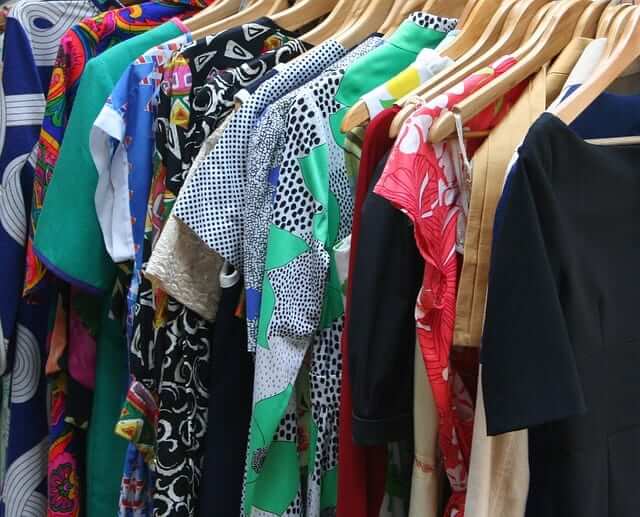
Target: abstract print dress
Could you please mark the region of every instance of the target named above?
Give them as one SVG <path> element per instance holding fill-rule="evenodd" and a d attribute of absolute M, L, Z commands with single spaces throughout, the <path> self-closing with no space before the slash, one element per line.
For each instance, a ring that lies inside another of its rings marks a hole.
<path fill-rule="evenodd" d="M 89 2 L 54 1 L 46 3 L 28 0 L 16 4 L 7 20 L 3 63 L 6 71 L 0 84 L 0 261 L 2 268 L 0 279 L 0 370 L 3 375 L 3 400 L 8 398 L 9 408 L 3 407 L 2 438 L 3 460 L 0 469 L 4 475 L 0 516 L 21 517 L 25 515 L 44 515 L 47 510 L 47 492 L 56 493 L 60 479 L 74 490 L 75 480 L 67 478 L 65 469 L 57 471 L 47 487 L 47 464 L 48 436 L 46 383 L 44 372 L 46 353 L 46 331 L 51 298 L 46 290 L 31 304 L 21 298 L 25 265 L 24 260 L 33 183 L 33 148 L 37 141 L 44 114 L 46 93 L 57 52 L 58 42 L 62 34 L 84 17 L 96 14 L 98 10 Z M 76 503 L 71 493 L 70 497 L 59 500 L 61 508 L 73 510 Z"/>
<path fill-rule="evenodd" d="M 278 177 L 269 180 L 277 182 L 268 240 L 256 356 L 253 411 L 249 438 L 243 506 L 244 516 L 305 515 L 314 517 L 335 512 L 337 488 L 337 430 L 340 365 L 339 340 L 341 335 L 344 309 L 332 251 L 333 245 L 350 231 L 353 204 L 349 180 L 340 166 L 342 154 L 336 149 L 328 119 L 342 107 L 334 99 L 347 67 L 357 59 L 380 45 L 380 38 L 370 38 L 317 79 L 297 92 L 287 120 L 288 136 Z"/>
<path fill-rule="evenodd" d="M 473 402 L 460 373 L 452 366 L 450 354 L 452 348 L 459 258 L 457 252 L 465 214 L 462 192 L 470 178 L 465 168 L 462 148 L 447 142 L 433 145 L 428 140 L 428 132 L 433 122 L 439 115 L 515 65 L 517 60 L 508 56 L 467 78 L 460 84 L 417 110 L 404 125 L 389 158 L 386 168 L 373 192 L 387 199 L 410 218 L 414 226 L 416 242 L 426 264 L 422 287 L 417 299 L 416 314 L 417 330 L 420 346 L 440 418 L 439 443 L 452 492 L 445 515 L 449 517 L 463 517 L 473 424 Z M 472 131 L 487 130 L 497 125 L 523 91 L 524 85 L 519 85 L 498 102 L 488 107 L 464 126 Z M 476 150 L 480 142 L 474 141 L 467 145 L 467 151 Z"/>
<path fill-rule="evenodd" d="M 206 432 L 208 401 L 208 377 L 213 325 L 159 290 L 154 289 L 148 279 L 142 278 L 135 313 L 130 356 L 131 370 L 133 377 L 159 396 L 159 416 L 157 425 L 156 472 L 154 511 L 159 516 L 193 515 L 197 508 L 197 497 L 202 470 L 202 449 Z M 205 138 L 203 133 L 190 130 L 195 92 L 194 85 L 203 84 L 221 71 L 231 70 L 287 43 L 294 35 L 282 30 L 266 17 L 185 46 L 166 67 L 165 78 L 160 88 L 155 132 L 156 144 L 154 171 L 148 207 L 142 264 L 144 268 L 181 188 Z M 235 94 L 232 84 L 229 92 L 219 91 L 222 96 Z M 220 116 L 227 114 L 229 110 L 220 110 Z"/>

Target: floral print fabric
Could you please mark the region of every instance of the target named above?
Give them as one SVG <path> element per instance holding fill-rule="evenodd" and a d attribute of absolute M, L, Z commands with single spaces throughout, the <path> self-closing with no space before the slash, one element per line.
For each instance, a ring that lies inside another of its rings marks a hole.
<path fill-rule="evenodd" d="M 428 134 L 431 124 L 442 113 L 515 65 L 517 60 L 508 56 L 468 78 L 462 83 L 417 110 L 404 125 L 389 158 L 386 168 L 374 191 L 389 200 L 409 217 L 414 224 L 416 241 L 426 263 L 422 288 L 417 299 L 416 318 L 419 341 L 440 418 L 439 441 L 452 494 L 446 509 L 446 516 L 459 517 L 463 516 L 473 423 L 473 403 L 462 376 L 452 365 L 451 358 L 455 311 L 458 261 L 456 250 L 459 219 L 462 213 L 461 178 L 459 172 L 462 159 L 459 147 L 452 146 L 447 142 L 435 145 L 429 143 Z M 490 106 L 466 125 L 471 130 L 486 130 L 496 125 L 508 111 L 524 89 L 522 84 L 498 102 Z M 471 151 L 477 148 L 478 142 L 474 141 L 466 150 Z"/>

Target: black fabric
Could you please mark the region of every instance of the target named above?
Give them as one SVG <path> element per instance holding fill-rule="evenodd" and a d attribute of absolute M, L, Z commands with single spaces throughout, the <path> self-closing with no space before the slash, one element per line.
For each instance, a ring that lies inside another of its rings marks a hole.
<path fill-rule="evenodd" d="M 247 338 L 246 321 L 234 314 L 240 300 L 242 281 L 235 286 L 224 290 L 218 311 L 213 338 L 209 398 L 208 426 L 206 438 L 204 468 L 199 501 L 199 516 L 204 517 L 216 516 L 223 517 L 237 517 L 241 504 L 241 496 L 249 425 L 252 407 L 252 399 L 254 370 L 253 355 L 247 351 Z"/>
<path fill-rule="evenodd" d="M 634 492 L 640 472 L 640 384 L 640 328 L 637 324 L 637 301 L 640 282 L 640 173 L 640 146 L 606 147 L 587 144 L 555 117 L 546 113 L 532 127 L 521 149 L 516 169 L 512 174 L 500 235 L 493 252 L 483 350 L 483 384 L 489 435 L 529 427 L 531 477 L 526 517 L 620 517 L 640 514 L 640 499 Z"/>
<path fill-rule="evenodd" d="M 424 268 L 424 263 L 415 244 L 413 230 L 406 217 L 385 199 L 372 192 L 386 164 L 388 154 L 378 165 L 370 183 L 369 192 L 362 208 L 360 231 L 357 242 L 352 242 L 352 252 L 356 253 L 352 280 L 351 307 L 349 333 L 349 369 L 351 378 L 353 406 L 353 439 L 359 445 L 372 445 L 411 439 L 413 422 L 413 378 L 416 337 L 415 306 Z"/>

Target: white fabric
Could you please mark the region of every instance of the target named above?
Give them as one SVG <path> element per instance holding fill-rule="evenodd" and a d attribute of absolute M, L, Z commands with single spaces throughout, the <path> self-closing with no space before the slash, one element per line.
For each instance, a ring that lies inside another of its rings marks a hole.
<path fill-rule="evenodd" d="M 94 197 L 98 219 L 107 251 L 115 263 L 134 259 L 134 243 L 131 228 L 131 215 L 129 203 L 128 174 L 128 166 L 126 150 L 123 144 L 125 129 L 124 121 L 117 112 L 109 106 L 104 106 L 95 122 L 90 135 L 90 149 L 98 174 L 98 180 Z"/>
<path fill-rule="evenodd" d="M 560 94 L 551 104 L 548 108 L 548 111 L 551 111 L 559 105 L 562 100 L 566 97 L 568 90 L 572 87 L 583 84 L 593 73 L 597 67 L 604 53 L 607 42 L 607 38 L 600 38 L 592 41 L 584 50 L 578 61 L 572 70 Z"/>

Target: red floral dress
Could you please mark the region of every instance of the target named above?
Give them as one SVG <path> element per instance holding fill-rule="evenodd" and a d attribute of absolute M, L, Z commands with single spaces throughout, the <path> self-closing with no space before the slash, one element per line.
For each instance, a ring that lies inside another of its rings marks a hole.
<path fill-rule="evenodd" d="M 464 216 L 459 171 L 463 169 L 460 148 L 449 141 L 439 144 L 431 144 L 428 140 L 429 129 L 438 116 L 515 65 L 516 61 L 513 57 L 507 56 L 469 77 L 464 81 L 417 110 L 404 125 L 391 153 L 386 167 L 375 189 L 376 193 L 386 198 L 412 220 L 417 244 L 426 263 L 422 287 L 416 304 L 416 318 L 419 341 L 440 418 L 439 442 L 447 475 L 452 489 L 452 496 L 447 505 L 445 517 L 463 517 L 474 415 L 473 400 L 459 373 L 452 368 L 450 357 L 453 339 L 459 259 L 456 250 L 459 219 Z M 508 111 L 524 89 L 524 84 L 515 88 L 504 97 L 484 110 L 464 127 L 474 131 L 488 130 L 495 126 Z M 477 149 L 481 141 L 475 140 L 466 144 L 467 152 Z"/>

